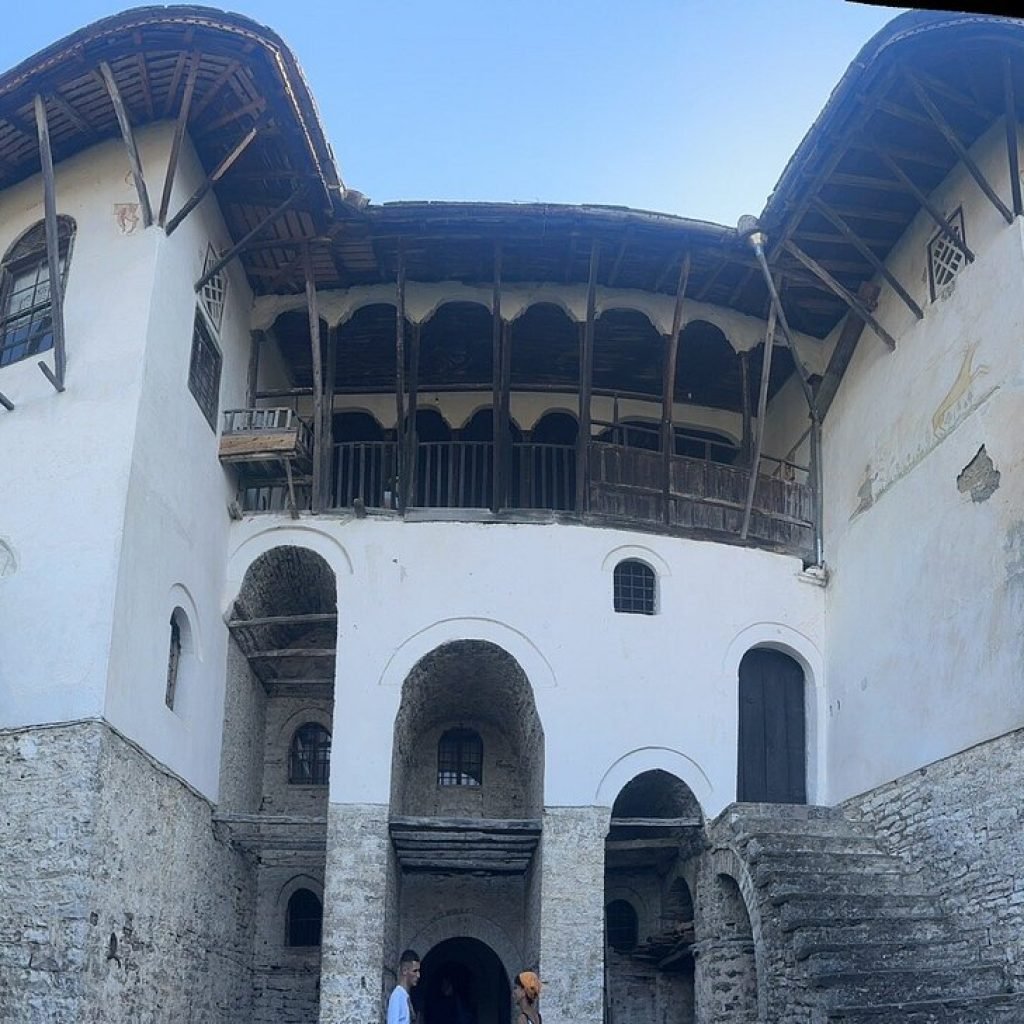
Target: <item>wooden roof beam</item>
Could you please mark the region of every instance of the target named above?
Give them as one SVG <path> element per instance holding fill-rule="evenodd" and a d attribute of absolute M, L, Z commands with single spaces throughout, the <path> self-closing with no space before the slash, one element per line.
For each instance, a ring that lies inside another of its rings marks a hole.
<path fill-rule="evenodd" d="M 893 174 L 905 183 L 918 202 L 929 214 L 947 239 L 961 251 L 969 262 L 973 262 L 975 257 L 973 253 L 951 224 L 936 206 L 889 155 L 876 147 L 876 152 Z"/>
<path fill-rule="evenodd" d="M 162 227 L 166 225 L 169 204 L 182 144 L 188 120 L 191 103 L 202 55 L 197 52 L 193 53 L 181 106 L 175 128 L 170 155 L 162 192 L 158 215 L 158 224 Z"/>
<path fill-rule="evenodd" d="M 135 54 L 135 61 L 140 85 L 146 105 L 148 119 L 151 121 L 156 119 L 151 84 L 149 79 L 147 62 L 145 55 L 141 50 Z M 141 48 L 141 33 L 136 45 Z"/>
<path fill-rule="evenodd" d="M 932 92 L 947 99 L 973 114 L 977 118 L 987 125 L 996 119 L 998 115 L 981 104 L 975 99 L 965 95 L 946 83 L 932 75 L 920 69 L 916 69 L 913 73 L 918 80 Z"/>
<path fill-rule="evenodd" d="M 100 61 L 99 70 L 114 108 L 126 149 L 133 178 L 141 209 L 144 227 L 149 227 L 153 222 L 153 215 L 142 167 L 129 116 L 111 67 L 106 61 Z"/>
<path fill-rule="evenodd" d="M 197 135 L 204 138 L 216 131 L 242 118 L 250 115 L 258 117 L 264 113 L 267 107 L 267 101 L 261 96 L 257 96 L 254 100 L 202 126 Z"/>
<path fill-rule="evenodd" d="M 234 74 L 240 70 L 241 66 L 238 61 L 232 61 L 222 73 L 214 80 L 195 106 L 194 117 L 198 120 L 220 93 L 222 88 Z"/>
<path fill-rule="evenodd" d="M 918 319 L 923 319 L 923 312 L 901 283 L 870 248 L 856 234 L 843 219 L 818 197 L 814 197 L 811 207 L 832 223 L 840 232 L 888 282 Z"/>
<path fill-rule="evenodd" d="M 891 350 L 895 350 L 896 341 L 872 315 L 860 300 L 834 278 L 817 262 L 790 240 L 785 245 L 785 249 L 817 277 L 863 319 L 885 343 Z"/>
<path fill-rule="evenodd" d="M 305 613 L 301 614 L 269 616 L 248 619 L 232 619 L 227 623 L 229 630 L 238 630 L 265 626 L 294 625 L 308 625 L 324 623 L 333 624 L 337 622 L 337 613 Z"/>
<path fill-rule="evenodd" d="M 883 145 L 876 143 L 893 157 L 906 160 L 937 169 L 947 173 L 950 168 L 949 160 L 927 150 L 904 147 L 887 143 Z M 871 153 L 871 149 L 861 142 L 854 142 L 852 148 L 860 149 Z"/>
<path fill-rule="evenodd" d="M 852 358 L 866 322 L 852 309 L 847 315 L 824 375 L 817 389 L 816 400 L 822 420 L 826 416 Z M 863 282 L 858 291 L 858 297 L 866 308 L 873 309 L 880 290 L 878 286 L 871 282 Z"/>
<path fill-rule="evenodd" d="M 952 127 L 927 93 L 918 78 L 910 70 L 904 70 L 904 76 L 914 93 L 917 99 L 984 193 L 1008 223 L 1012 223 L 1014 216 L 985 177 L 975 161 L 960 141 Z"/>
<path fill-rule="evenodd" d="M 1015 216 L 1020 216 L 1023 211 L 1020 172 L 1017 110 L 1013 77 L 1013 62 L 1010 53 L 1005 53 L 1003 65 L 1004 95 L 1004 110 L 1013 208 Z"/>
<path fill-rule="evenodd" d="M 93 139 L 98 136 L 97 130 L 56 91 L 43 98 L 61 112 L 79 131 Z"/>

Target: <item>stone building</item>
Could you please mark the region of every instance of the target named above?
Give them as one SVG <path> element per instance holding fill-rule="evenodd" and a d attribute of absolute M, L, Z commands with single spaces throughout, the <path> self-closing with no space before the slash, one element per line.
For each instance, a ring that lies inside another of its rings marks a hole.
<path fill-rule="evenodd" d="M 406 202 L 376 206 L 342 183 L 295 57 L 271 30 L 234 15 L 197 7 L 146 7 L 94 23 L 0 76 L 0 794 L 0 1018 L 17 1023 L 365 1024 L 379 1020 L 401 948 L 422 953 L 421 1021 L 443 1024 L 439 992 L 447 976 L 476 1024 L 508 1024 L 510 979 L 525 966 L 541 971 L 545 1020 L 618 1024 L 992 1024 L 1024 1021 L 1024 841 L 1021 826 L 1024 629 L 1024 249 L 1018 123 L 1024 104 L 1024 26 L 1014 20 L 949 14 L 901 15 L 866 45 L 795 152 L 761 215 L 734 228 L 622 208 Z"/>

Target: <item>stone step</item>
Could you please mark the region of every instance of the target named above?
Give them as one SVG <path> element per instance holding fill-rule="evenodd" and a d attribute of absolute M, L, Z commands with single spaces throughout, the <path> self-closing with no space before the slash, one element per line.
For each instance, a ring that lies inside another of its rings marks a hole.
<path fill-rule="evenodd" d="M 745 859 L 750 862 L 776 858 L 785 858 L 795 854 L 805 854 L 826 857 L 835 855 L 844 856 L 867 854 L 876 855 L 886 855 L 887 851 L 882 847 L 877 838 L 866 834 L 848 836 L 775 832 L 756 832 L 745 831 L 736 836 L 735 845 L 742 849 Z"/>
<path fill-rule="evenodd" d="M 903 873 L 899 871 L 862 873 L 848 872 L 819 875 L 807 871 L 795 872 L 776 869 L 760 869 L 755 872 L 753 880 L 756 887 L 762 890 L 773 904 L 778 905 L 782 897 L 797 896 L 811 892 L 821 895 L 850 896 L 860 895 L 899 896 L 929 895 L 921 877 Z"/>
<path fill-rule="evenodd" d="M 738 818 L 766 818 L 796 821 L 819 820 L 849 820 L 841 807 L 835 806 L 804 804 L 782 804 L 778 803 L 736 802 L 728 808 L 729 819 Z"/>
<path fill-rule="evenodd" d="M 894 968 L 822 974 L 811 978 L 812 987 L 825 991 L 829 1005 L 883 1004 L 897 1002 L 916 1002 L 956 997 L 973 997 L 999 994 L 1004 991 L 1005 977 L 1002 964 L 991 964 L 951 971 L 948 967 L 923 970 L 912 968 Z"/>
<path fill-rule="evenodd" d="M 959 932 L 948 918 L 941 914 L 933 914 L 923 917 L 901 917 L 838 921 L 830 915 L 821 913 L 801 919 L 791 918 L 785 930 L 794 932 L 793 944 L 805 949 L 826 948 L 853 943 L 895 943 L 918 944 L 933 942 L 951 942 L 960 939 Z"/>
<path fill-rule="evenodd" d="M 830 1024 L 1022 1024 L 1024 1020 L 1024 994 L 1015 993 L 980 997 L 917 1002 L 884 1004 L 867 1007 L 855 1006 L 835 1008 L 828 1013 L 827 1020 Z"/>
<path fill-rule="evenodd" d="M 809 943 L 798 937 L 793 944 L 795 960 L 804 962 L 809 977 L 849 970 L 870 970 L 903 967 L 919 967 L 923 969 L 942 967 L 953 969 L 982 963 L 981 955 L 972 944 L 961 939 L 954 939 L 924 942 L 885 942 Z"/>
<path fill-rule="evenodd" d="M 806 819 L 760 816 L 736 816 L 730 819 L 730 828 L 736 836 L 775 835 L 810 835 L 843 837 L 864 836 L 873 837 L 874 833 L 867 825 L 844 818 L 810 818 Z"/>
<path fill-rule="evenodd" d="M 834 922 L 886 918 L 912 918 L 941 916 L 939 901 L 934 896 L 922 894 L 866 894 L 846 895 L 815 891 L 790 891 L 771 896 L 768 900 L 770 904 L 781 908 L 784 931 L 787 917 L 826 916 Z"/>
<path fill-rule="evenodd" d="M 747 848 L 747 860 L 750 865 L 769 871 L 782 870 L 793 873 L 824 874 L 836 872 L 842 873 L 885 874 L 894 873 L 913 874 L 901 861 L 887 853 L 880 852 L 873 848 L 851 851 L 847 849 L 825 852 L 819 849 L 805 850 L 788 848 L 783 850 L 765 849 L 758 840 L 755 849 Z"/>

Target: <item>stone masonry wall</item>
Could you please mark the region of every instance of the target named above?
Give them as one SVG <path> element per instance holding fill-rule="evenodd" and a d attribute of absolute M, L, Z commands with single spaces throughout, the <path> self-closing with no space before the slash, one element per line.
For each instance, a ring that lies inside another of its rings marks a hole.
<path fill-rule="evenodd" d="M 229 1024 L 249 1014 L 253 873 L 248 861 L 213 837 L 210 804 L 101 721 L 4 733 L 0 744 L 4 841 L 0 885 L 6 911 L 0 948 L 15 968 L 2 972 L 0 1018 L 26 1024 L 156 1024 L 175 1019 L 196 1024 Z"/>
<path fill-rule="evenodd" d="M 911 868 L 921 870 L 934 891 L 941 893 L 950 912 L 978 948 L 988 948 L 995 956 L 1005 956 L 1018 988 L 1024 983 L 1024 803 L 1024 730 L 1018 730 L 932 764 L 845 802 L 845 811 L 870 823 Z"/>

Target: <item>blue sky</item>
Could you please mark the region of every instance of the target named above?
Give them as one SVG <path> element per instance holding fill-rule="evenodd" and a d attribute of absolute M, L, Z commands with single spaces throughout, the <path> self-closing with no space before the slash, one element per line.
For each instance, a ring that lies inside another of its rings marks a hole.
<path fill-rule="evenodd" d="M 379 202 L 398 199 L 490 200 L 617 204 L 732 224 L 743 212 L 759 212 L 787 160 L 859 48 L 899 10 L 828 0 L 417 0 L 236 0 L 229 8 L 271 26 L 289 43 L 305 70 L 347 184 Z M 9 67 L 62 36 L 128 5 L 97 0 L 20 4 L 17 18 L 7 18 L 0 41 L 0 67 Z"/>

